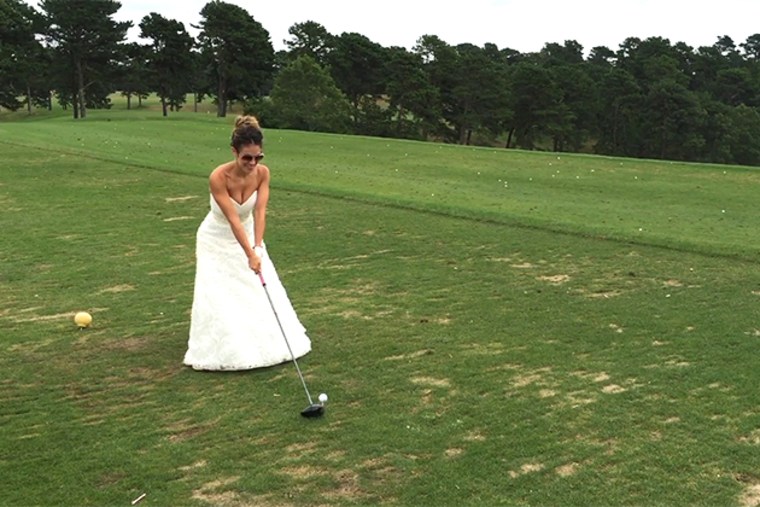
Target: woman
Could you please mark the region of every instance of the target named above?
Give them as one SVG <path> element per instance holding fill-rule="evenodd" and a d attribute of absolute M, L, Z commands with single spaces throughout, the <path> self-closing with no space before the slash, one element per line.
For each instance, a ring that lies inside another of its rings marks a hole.
<path fill-rule="evenodd" d="M 269 168 L 259 162 L 263 159 L 263 134 L 255 117 L 241 116 L 236 119 L 231 142 L 234 159 L 217 167 L 211 174 L 209 180 L 211 209 L 197 230 L 196 255 L 197 263 L 188 348 L 183 363 L 199 370 L 242 370 L 268 366 L 291 360 L 291 356 L 258 274 L 262 275 L 293 353 L 297 359 L 310 351 L 311 343 L 292 306 L 268 255 L 263 241 L 266 223 L 266 209 L 269 198 Z"/>

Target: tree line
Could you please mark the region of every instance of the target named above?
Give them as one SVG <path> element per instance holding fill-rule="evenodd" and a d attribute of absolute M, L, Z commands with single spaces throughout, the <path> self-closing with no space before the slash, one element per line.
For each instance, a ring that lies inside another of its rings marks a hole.
<path fill-rule="evenodd" d="M 435 35 L 422 35 L 412 49 L 382 46 L 358 33 L 331 34 L 320 24 L 309 20 L 291 25 L 285 51 L 274 51 L 268 31 L 243 8 L 218 0 L 211 0 L 201 9 L 197 38 L 191 37 L 183 23 L 152 12 L 138 23 L 142 43 L 127 42 L 127 31 L 133 24 L 112 19 L 122 5 L 116 0 L 40 0 L 38 10 L 19 0 L 0 0 L 0 106 L 12 110 L 51 107 L 54 99 L 77 118 L 86 118 L 88 108 L 109 108 L 109 95 L 117 91 L 126 96 L 128 107 L 154 93 L 160 98 L 164 116 L 185 106 L 189 95 L 195 107 L 204 100 L 212 100 L 219 116 L 225 116 L 231 103 L 240 103 L 269 127 L 568 152 L 588 152 L 613 156 L 760 165 L 760 33 L 737 45 L 729 36 L 717 37 L 713 46 L 693 47 L 661 37 L 626 38 L 615 51 L 603 46 L 593 47 L 585 57 L 583 47 L 574 40 L 546 44 L 539 52 L 523 53 L 494 45 L 448 44 Z"/>

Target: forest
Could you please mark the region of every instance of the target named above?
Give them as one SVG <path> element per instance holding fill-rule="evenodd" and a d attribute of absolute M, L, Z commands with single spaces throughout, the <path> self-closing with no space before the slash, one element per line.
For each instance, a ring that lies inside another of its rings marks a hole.
<path fill-rule="evenodd" d="M 88 109 L 110 108 L 113 93 L 124 95 L 131 109 L 151 94 L 159 96 L 164 116 L 210 100 L 222 118 L 233 103 L 258 116 L 265 127 L 387 137 L 482 146 L 729 164 L 760 165 L 760 33 L 739 42 L 720 35 L 712 46 L 694 47 L 660 37 L 624 38 L 617 49 L 601 46 L 587 49 L 575 41 L 547 42 L 539 52 L 523 53 L 494 45 L 449 44 L 434 34 L 421 35 L 412 49 L 381 46 L 359 33 L 332 34 L 315 21 L 294 22 L 284 50 L 275 51 L 268 31 L 244 8 L 218 0 L 209 1 L 199 13 L 198 36 L 192 37 L 183 23 L 152 11 L 133 23 L 113 20 L 122 4 L 113 0 L 41 0 L 37 9 L 19 0 L 0 0 L 0 108 L 13 111 L 52 109 L 55 102 L 77 119 L 86 119 Z M 140 28 L 140 42 L 128 41 L 127 32 L 134 24 Z"/>

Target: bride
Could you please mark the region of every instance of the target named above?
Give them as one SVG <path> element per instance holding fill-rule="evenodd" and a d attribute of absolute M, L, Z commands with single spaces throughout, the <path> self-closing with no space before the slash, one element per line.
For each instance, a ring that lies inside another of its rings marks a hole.
<path fill-rule="evenodd" d="M 215 168 L 209 177 L 210 197 L 210 210 L 198 229 L 196 239 L 196 271 L 188 347 L 183 363 L 198 370 L 243 370 L 269 366 L 291 360 L 288 343 L 296 359 L 311 351 L 311 342 L 297 316 L 265 247 L 264 238 L 269 190 L 270 172 L 268 167 L 260 163 L 263 158 L 263 134 L 256 118 L 251 116 L 240 116 L 236 119 L 231 142 L 234 159 Z M 272 301 L 271 306 L 259 275 L 264 279 Z M 278 326 L 277 315 L 282 326 Z"/>

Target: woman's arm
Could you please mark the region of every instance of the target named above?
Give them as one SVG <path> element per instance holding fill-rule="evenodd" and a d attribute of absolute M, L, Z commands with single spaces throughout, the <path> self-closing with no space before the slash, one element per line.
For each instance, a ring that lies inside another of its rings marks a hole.
<path fill-rule="evenodd" d="M 250 263 L 251 259 L 255 254 L 247 236 L 246 232 L 234 207 L 227 189 L 225 173 L 221 167 L 213 171 L 209 178 L 209 184 L 211 193 L 227 219 L 229 223 L 234 236 L 242 248 Z"/>
<path fill-rule="evenodd" d="M 266 225 L 266 209 L 268 204 L 270 187 L 269 188 L 270 174 L 268 167 L 260 164 L 257 168 L 259 175 L 259 185 L 257 191 L 256 203 L 253 211 L 254 215 L 255 246 L 262 246 L 263 242 Z"/>

